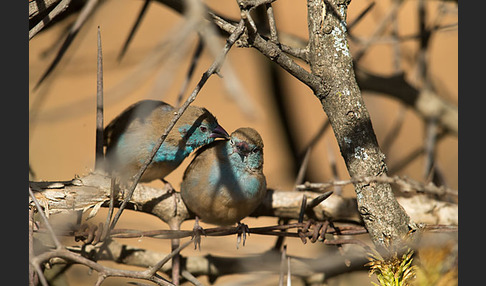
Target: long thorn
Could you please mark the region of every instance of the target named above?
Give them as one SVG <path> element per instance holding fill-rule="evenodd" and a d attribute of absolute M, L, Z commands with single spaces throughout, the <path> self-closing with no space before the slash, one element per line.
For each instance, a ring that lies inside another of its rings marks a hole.
<path fill-rule="evenodd" d="M 135 33 L 137 30 L 146 12 L 151 1 L 152 0 L 145 0 L 141 10 L 140 11 L 138 16 L 126 40 L 125 41 L 121 51 L 117 58 L 118 62 L 120 62 L 126 53 Z"/>
<path fill-rule="evenodd" d="M 103 93 L 103 63 L 102 54 L 101 35 L 100 28 L 98 25 L 98 30 L 97 34 L 98 38 L 98 43 L 97 66 L 97 92 L 96 115 L 96 138 L 95 161 L 95 170 L 99 170 L 102 168 L 103 164 L 104 157 L 103 152 L 103 127 L 104 123 L 103 118 L 104 114 Z"/>

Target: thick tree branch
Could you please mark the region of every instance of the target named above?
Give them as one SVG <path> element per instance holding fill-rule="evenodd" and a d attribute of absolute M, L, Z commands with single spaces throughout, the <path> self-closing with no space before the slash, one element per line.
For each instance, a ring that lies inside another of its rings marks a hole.
<path fill-rule="evenodd" d="M 30 186 L 39 202 L 50 215 L 82 210 L 91 211 L 97 206 L 107 207 L 109 202 L 111 179 L 105 176 L 95 173 L 69 181 L 55 182 L 30 182 Z M 177 215 L 181 221 L 195 218 L 189 212 L 181 199 L 174 200 L 169 187 L 161 189 L 148 186 L 142 184 L 137 186 L 127 208 L 133 209 L 153 215 L 168 223 Z M 443 224 L 458 225 L 457 214 L 457 204 L 439 201 L 424 194 L 398 198 L 399 201 L 411 215 L 413 220 L 419 223 L 430 224 Z M 251 216 L 269 216 L 281 218 L 298 219 L 303 195 L 305 194 L 310 201 L 319 196 L 319 192 L 301 191 L 286 191 L 269 189 L 262 203 Z M 332 195 L 307 212 L 307 217 L 320 221 L 330 218 L 335 221 L 352 221 L 359 224 L 361 220 L 357 209 L 357 203 L 355 198 L 345 198 L 336 195 Z M 114 205 L 119 206 L 123 198 L 117 197 Z M 175 197 L 180 198 L 179 192 Z"/>
<path fill-rule="evenodd" d="M 349 1 L 330 1 L 308 0 L 309 53 L 309 62 L 313 74 L 323 79 L 328 86 L 327 96 L 321 97 L 322 93 L 314 91 L 329 119 L 349 173 L 351 177 L 374 176 L 379 176 L 387 173 L 387 167 L 384 160 L 385 157 L 378 145 L 369 114 L 365 105 L 355 78 L 353 67 L 353 60 L 350 53 L 346 38 L 347 30 L 346 25 L 347 5 Z M 386 183 L 355 183 L 355 189 L 357 196 L 358 209 L 370 234 L 372 241 L 376 246 L 395 245 L 401 244 L 402 239 L 412 230 L 417 229 L 415 225 L 393 195 L 390 184 Z"/>
<path fill-rule="evenodd" d="M 321 78 L 318 77 L 309 72 L 295 62 L 286 54 L 282 50 L 278 45 L 269 40 L 264 39 L 260 34 L 256 33 L 250 36 L 247 33 L 239 42 L 241 47 L 253 47 L 259 51 L 268 58 L 279 65 L 284 69 L 303 83 L 310 87 L 314 92 L 321 92 L 326 89 L 322 82 Z M 236 29 L 234 25 L 214 13 L 209 13 L 213 18 L 213 20 L 217 26 L 228 33 L 232 33 Z"/>

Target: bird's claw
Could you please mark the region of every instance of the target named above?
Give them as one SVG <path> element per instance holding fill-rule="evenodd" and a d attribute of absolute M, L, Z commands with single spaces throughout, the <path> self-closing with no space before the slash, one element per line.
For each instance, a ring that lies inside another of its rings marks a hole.
<path fill-rule="evenodd" d="M 250 231 L 248 225 L 238 222 L 237 229 L 237 244 L 236 246 L 238 250 L 239 248 L 240 241 L 243 240 L 243 246 L 245 246 L 246 238 L 247 233 L 249 237 L 250 233 Z"/>
<path fill-rule="evenodd" d="M 194 241 L 194 245 L 196 250 L 197 249 L 201 250 L 200 243 L 201 245 L 201 235 L 205 235 L 206 236 L 205 230 L 199 225 L 199 218 L 196 216 L 194 225 L 193 230 L 192 238 Z"/>

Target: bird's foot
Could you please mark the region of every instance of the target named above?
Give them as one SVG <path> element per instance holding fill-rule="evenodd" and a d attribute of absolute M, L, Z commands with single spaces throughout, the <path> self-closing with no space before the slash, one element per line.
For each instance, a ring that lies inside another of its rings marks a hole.
<path fill-rule="evenodd" d="M 121 177 L 114 177 L 114 181 L 112 181 L 112 188 L 114 188 L 114 198 L 124 200 L 125 198 L 126 192 L 127 194 L 130 187 L 131 187 L 132 181 L 121 179 Z"/>
<path fill-rule="evenodd" d="M 192 237 L 194 241 L 194 243 L 195 249 L 199 248 L 199 251 L 201 248 L 200 246 L 201 242 L 201 235 L 205 235 L 206 236 L 205 230 L 199 225 L 199 219 L 197 215 L 195 218 L 195 222 L 194 224 Z"/>
<path fill-rule="evenodd" d="M 247 233 L 249 237 L 250 233 L 250 231 L 248 226 L 247 225 L 240 222 L 238 222 L 237 229 L 237 246 L 236 244 L 237 249 L 239 249 L 239 245 L 242 239 L 243 242 L 243 246 L 245 246 L 246 238 Z"/>

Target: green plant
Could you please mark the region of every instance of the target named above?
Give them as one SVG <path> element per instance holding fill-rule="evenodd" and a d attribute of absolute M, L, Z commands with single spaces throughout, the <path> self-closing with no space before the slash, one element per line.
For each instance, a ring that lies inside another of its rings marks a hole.
<path fill-rule="evenodd" d="M 385 258 L 376 251 L 369 254 L 369 258 L 370 262 L 365 265 L 370 267 L 370 276 L 375 273 L 380 284 L 372 282 L 373 285 L 390 286 L 404 286 L 411 285 L 411 281 L 415 278 L 416 267 L 412 265 L 414 251 L 409 248 L 400 257 L 397 251 Z"/>

